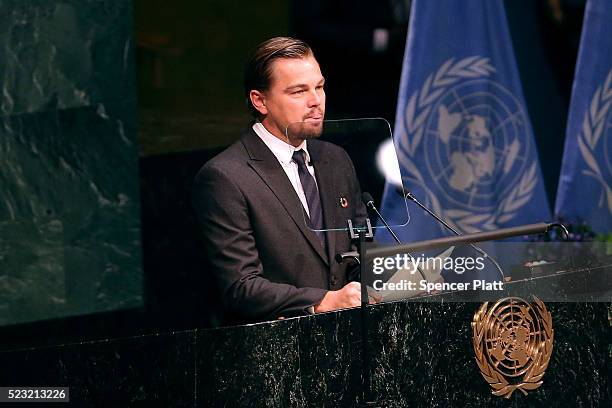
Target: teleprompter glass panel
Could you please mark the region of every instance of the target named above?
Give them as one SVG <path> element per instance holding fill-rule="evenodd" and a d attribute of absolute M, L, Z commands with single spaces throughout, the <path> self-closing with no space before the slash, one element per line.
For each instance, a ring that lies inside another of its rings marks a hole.
<path fill-rule="evenodd" d="M 375 212 L 381 207 L 380 202 L 388 173 L 392 173 L 400 177 L 400 168 L 396 158 L 388 160 L 384 170 L 376 161 L 376 154 L 381 144 L 392 142 L 390 124 L 382 118 L 361 119 L 333 120 L 326 121 L 314 120 L 292 123 L 286 129 L 288 148 L 292 153 L 299 147 L 305 147 L 304 170 L 300 173 L 300 165 L 294 158 L 290 172 L 291 183 L 302 188 L 304 193 L 301 199 L 305 224 L 314 231 L 327 231 L 348 232 L 349 220 L 353 227 L 365 228 L 367 218 L 374 229 L 385 228 L 380 216 Z M 396 227 L 408 225 L 409 217 L 403 189 L 396 186 L 398 199 L 404 203 L 395 212 L 386 216 L 382 214 L 382 218 L 389 219 L 389 225 Z"/>

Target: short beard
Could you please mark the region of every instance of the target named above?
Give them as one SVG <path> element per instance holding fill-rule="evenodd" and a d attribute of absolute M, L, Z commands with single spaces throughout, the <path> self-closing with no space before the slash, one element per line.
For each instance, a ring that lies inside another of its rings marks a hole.
<path fill-rule="evenodd" d="M 323 121 L 318 121 L 314 122 L 302 122 L 293 124 L 290 128 L 288 134 L 289 139 L 298 140 L 303 140 L 316 139 L 320 137 L 323 131 Z"/>

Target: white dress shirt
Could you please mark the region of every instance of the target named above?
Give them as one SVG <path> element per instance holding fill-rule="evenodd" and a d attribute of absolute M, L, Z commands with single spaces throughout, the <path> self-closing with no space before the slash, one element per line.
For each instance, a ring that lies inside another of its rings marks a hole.
<path fill-rule="evenodd" d="M 298 167 L 292 157 L 295 151 L 304 150 L 306 154 L 306 162 L 308 171 L 316 181 L 314 168 L 311 164 L 310 155 L 307 149 L 307 143 L 305 139 L 297 148 L 271 134 L 261 122 L 256 122 L 252 127 L 255 132 L 272 152 L 280 163 L 300 200 L 306 212 L 310 217 L 308 205 L 302 185 L 299 178 Z"/>

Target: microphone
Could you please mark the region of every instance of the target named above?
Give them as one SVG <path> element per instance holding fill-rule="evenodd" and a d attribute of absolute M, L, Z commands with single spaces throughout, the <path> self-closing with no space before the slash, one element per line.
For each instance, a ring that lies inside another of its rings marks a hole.
<path fill-rule="evenodd" d="M 406 192 L 402 194 L 405 198 L 410 200 L 417 204 L 417 205 L 445 227 L 456 235 L 461 237 L 461 234 L 447 223 L 440 217 L 420 202 L 416 198 L 410 191 L 404 188 Z M 479 247 L 471 243 L 469 245 L 477 252 L 482 255 L 485 259 L 489 259 L 494 265 L 498 270 L 503 282 L 505 276 L 501 268 L 494 258 L 490 256 L 483 250 Z"/>
<path fill-rule="evenodd" d="M 383 223 L 394 239 L 398 244 L 402 244 L 402 243 L 384 218 L 380 213 L 374 203 L 373 197 L 367 192 L 362 192 L 362 200 L 366 207 L 370 209 L 375 212 L 378 217 Z"/>
<path fill-rule="evenodd" d="M 392 229 L 375 205 L 373 198 L 370 193 L 366 192 L 362 192 L 362 200 L 368 209 L 370 209 L 375 212 L 375 213 L 382 222 L 397 243 L 401 245 L 402 243 Z M 415 265 L 420 274 L 427 283 L 428 281 L 423 272 L 416 262 L 414 262 L 414 257 L 410 253 L 406 253 L 411 259 Z"/>

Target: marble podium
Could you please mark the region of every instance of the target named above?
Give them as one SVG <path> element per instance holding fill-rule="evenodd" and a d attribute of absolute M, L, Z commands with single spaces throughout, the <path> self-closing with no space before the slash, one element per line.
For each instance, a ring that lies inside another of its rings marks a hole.
<path fill-rule="evenodd" d="M 361 309 L 353 309 L 330 313 L 243 326 L 195 330 L 60 345 L 0 352 L 1 383 L 7 385 L 32 386 L 69 386 L 71 403 L 77 406 L 261 407 L 356 407 L 362 402 Z M 547 302 L 546 306 L 552 315 L 555 333 L 553 353 L 541 387 L 525 396 L 516 391 L 509 400 L 493 395 L 476 364 L 471 339 L 471 320 L 480 303 L 460 301 L 457 294 L 441 294 L 424 301 L 397 301 L 368 307 L 367 333 L 371 359 L 373 393 L 378 407 L 432 406 L 610 406 L 610 352 L 612 333 L 609 319 L 612 309 L 608 302 Z M 562 287 L 569 282 L 574 291 L 595 281 L 598 291 L 609 291 L 612 274 L 612 266 L 608 265 L 558 276 L 546 277 L 552 287 Z M 528 292 L 529 279 L 512 285 Z"/>

